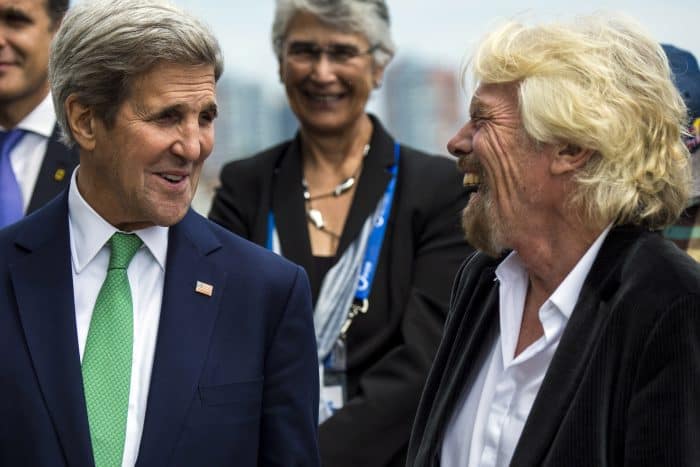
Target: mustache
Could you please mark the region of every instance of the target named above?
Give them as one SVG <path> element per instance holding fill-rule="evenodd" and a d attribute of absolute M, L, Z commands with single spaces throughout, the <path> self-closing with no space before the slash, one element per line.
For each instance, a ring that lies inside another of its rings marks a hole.
<path fill-rule="evenodd" d="M 488 188 L 486 182 L 486 173 L 483 165 L 479 161 L 479 160 L 469 154 L 458 157 L 457 166 L 461 173 L 465 174 L 465 182 L 467 177 L 474 174 L 478 179 L 478 183 L 465 185 L 465 189 L 469 192 L 474 192 L 482 188 L 485 190 Z"/>
<path fill-rule="evenodd" d="M 457 160 L 457 166 L 459 170 L 463 173 L 475 173 L 479 175 L 483 175 L 484 171 L 483 165 L 479 162 L 477 158 L 471 154 L 461 155 Z"/>

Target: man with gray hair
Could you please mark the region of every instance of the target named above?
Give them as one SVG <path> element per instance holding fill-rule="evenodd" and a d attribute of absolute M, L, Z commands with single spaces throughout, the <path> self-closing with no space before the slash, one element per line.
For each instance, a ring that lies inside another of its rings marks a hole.
<path fill-rule="evenodd" d="M 51 49 L 49 72 L 57 118 L 68 143 L 78 146 L 80 161 L 67 190 L 46 207 L 0 232 L 0 415 L 0 464 L 21 466 L 258 466 L 319 465 L 317 443 L 318 371 L 308 282 L 303 269 L 218 227 L 189 209 L 203 163 L 212 150 L 217 112 L 216 85 L 223 68 L 219 44 L 201 23 L 166 3 L 155 0 L 102 0 L 78 4 L 65 18 Z"/>
<path fill-rule="evenodd" d="M 470 119 L 448 144 L 449 152 L 458 157 L 465 184 L 475 189 L 464 212 L 463 225 L 471 243 L 480 250 L 464 264 L 456 280 L 443 338 L 420 402 L 411 437 L 407 465 L 413 467 L 538 466 L 700 466 L 700 266 L 661 235 L 660 230 L 674 222 L 689 196 L 688 150 L 681 138 L 686 122 L 686 108 L 671 79 L 670 67 L 659 44 L 627 18 L 599 15 L 564 23 L 526 26 L 511 21 L 488 35 L 477 49 L 472 62 L 477 87 L 471 100 Z"/>

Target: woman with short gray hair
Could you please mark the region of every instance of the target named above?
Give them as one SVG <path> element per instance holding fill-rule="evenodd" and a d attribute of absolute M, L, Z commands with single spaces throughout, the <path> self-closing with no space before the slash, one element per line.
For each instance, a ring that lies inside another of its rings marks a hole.
<path fill-rule="evenodd" d="M 351 31 L 359 33 L 365 37 L 369 43 L 379 46 L 372 52 L 373 60 L 378 66 L 386 67 L 392 58 L 396 49 L 391 35 L 389 15 L 387 6 L 383 0 L 349 1 L 333 3 L 310 0 L 278 0 L 272 31 L 272 41 L 275 54 L 280 62 L 283 57 L 283 51 L 284 40 L 289 28 L 289 24 L 295 15 L 302 10 L 308 11 L 316 16 L 322 21 L 342 31 Z"/>
<path fill-rule="evenodd" d="M 309 275 L 315 307 L 314 314 L 321 380 L 319 443 L 323 465 L 335 467 L 370 467 L 403 466 L 413 417 L 425 378 L 440 337 L 447 308 L 450 286 L 459 263 L 471 252 L 459 229 L 459 214 L 467 198 L 453 163 L 442 157 L 433 157 L 399 144 L 365 108 L 371 92 L 381 84 L 384 71 L 395 52 L 387 6 L 383 0 L 278 0 L 272 32 L 273 47 L 278 59 L 280 78 L 301 128 L 295 138 L 246 160 L 235 161 L 224 167 L 210 217 L 231 230 L 281 254 L 304 267 Z"/>

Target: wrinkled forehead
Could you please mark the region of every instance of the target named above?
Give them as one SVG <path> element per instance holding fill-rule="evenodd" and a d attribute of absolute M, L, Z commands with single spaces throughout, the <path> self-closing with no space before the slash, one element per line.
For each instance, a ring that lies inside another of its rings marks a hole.
<path fill-rule="evenodd" d="M 519 107 L 518 98 L 518 83 L 479 83 L 472 96 L 469 109 L 471 115 L 488 112 L 497 107 L 501 107 L 505 105 L 514 108 L 516 111 Z"/>

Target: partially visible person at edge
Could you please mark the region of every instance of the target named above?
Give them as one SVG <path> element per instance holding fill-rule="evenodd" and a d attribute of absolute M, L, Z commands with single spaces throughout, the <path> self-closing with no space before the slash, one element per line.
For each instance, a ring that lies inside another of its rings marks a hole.
<path fill-rule="evenodd" d="M 277 0 L 271 40 L 278 59 L 280 78 L 301 128 L 296 137 L 250 158 L 225 165 L 209 217 L 232 231 L 268 247 L 303 266 L 309 274 L 313 294 L 317 343 L 322 375 L 320 445 L 322 464 L 329 466 L 403 466 L 411 426 L 419 396 L 443 328 L 451 283 L 462 258 L 472 252 L 459 228 L 459 214 L 467 200 L 457 169 L 447 158 L 426 155 L 397 142 L 365 108 L 370 93 L 381 84 L 383 73 L 395 50 L 390 33 L 389 11 L 383 0 L 361 1 Z"/>
<path fill-rule="evenodd" d="M 462 220 L 468 238 L 479 251 L 465 262 L 456 280 L 444 335 L 421 399 L 412 434 L 407 463 L 409 467 L 515 466 L 519 467 L 662 466 L 700 466 L 700 266 L 663 237 L 659 231 L 676 220 L 689 195 L 688 151 L 681 138 L 686 122 L 686 108 L 671 79 L 669 66 L 662 48 L 636 22 L 611 13 L 528 27 L 511 21 L 484 37 L 470 61 L 476 86 L 470 106 L 470 119 L 447 144 L 474 190 Z"/>
<path fill-rule="evenodd" d="M 190 207 L 203 165 L 212 150 L 217 113 L 216 84 L 224 69 L 219 43 L 203 23 L 163 0 L 93 0 L 80 2 L 67 13 L 51 47 L 49 73 L 56 113 L 65 140 L 79 149 L 80 163 L 70 178 L 69 187 L 44 207 L 0 231 L 0 466 L 63 467 L 196 467 L 319 466 L 317 446 L 318 376 L 310 290 L 303 268 L 247 241 L 195 213 Z"/>
<path fill-rule="evenodd" d="M 69 0 L 0 0 L 0 228 L 13 223 L 40 208 L 68 186 L 71 174 L 78 161 L 78 151 L 60 142 L 60 130 L 57 124 L 48 82 L 48 65 L 50 44 L 69 6 Z"/>
<path fill-rule="evenodd" d="M 692 187 L 691 198 L 685 210 L 674 224 L 664 230 L 664 235 L 685 251 L 697 261 L 700 261 L 700 71 L 696 58 L 688 51 L 666 44 L 662 44 L 672 70 L 674 81 L 685 101 L 688 111 L 688 129 L 683 138 L 690 152 L 690 159 L 692 170 Z"/>

